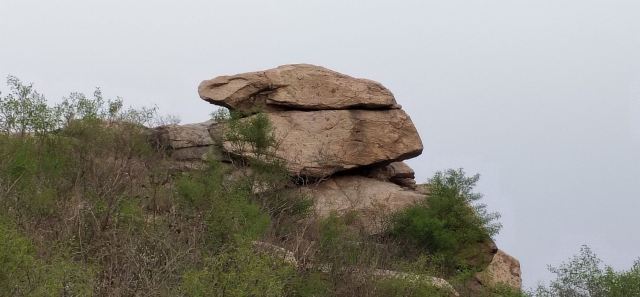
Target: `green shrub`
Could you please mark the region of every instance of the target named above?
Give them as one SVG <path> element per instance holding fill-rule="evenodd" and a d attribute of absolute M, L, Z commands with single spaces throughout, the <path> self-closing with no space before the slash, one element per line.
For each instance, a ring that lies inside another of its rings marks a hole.
<path fill-rule="evenodd" d="M 347 222 L 350 216 L 337 216 L 334 212 L 330 216 L 321 221 L 319 229 L 318 256 L 318 260 L 322 263 L 330 264 L 332 269 L 338 273 L 345 268 L 357 267 L 365 269 L 371 268 L 377 265 L 377 250 L 373 247 L 374 243 L 369 240 L 356 230 L 349 228 Z"/>
<path fill-rule="evenodd" d="M 60 258 L 54 258 L 49 264 L 35 257 L 35 249 L 29 240 L 17 233 L 16 229 L 7 223 L 0 221 L 0 296 L 88 296 L 92 295 L 93 276 L 91 271 L 71 261 Z"/>
<path fill-rule="evenodd" d="M 194 270 L 184 273 L 181 288 L 184 295 L 193 297 L 220 296 L 237 297 L 252 296 L 277 297 L 285 296 L 288 282 L 295 277 L 295 270 L 282 260 L 259 254 L 254 253 L 248 245 L 241 245 L 224 251 L 214 256 L 205 259 L 203 268 L 199 270 Z"/>
<path fill-rule="evenodd" d="M 432 255 L 441 256 L 445 259 L 445 266 L 449 267 L 452 272 L 465 264 L 463 259 L 468 257 L 469 250 L 477 250 L 477 244 L 488 240 L 498 232 L 500 225 L 494 221 L 499 217 L 494 213 L 487 213 L 485 205 L 476 203 L 482 196 L 472 191 L 479 178 L 479 174 L 468 178 L 462 169 L 436 173 L 429 183 L 430 193 L 424 200 L 393 215 L 389 229 L 389 235 L 412 245 Z"/>
<path fill-rule="evenodd" d="M 550 271 L 556 275 L 556 279 L 551 282 L 548 287 L 543 286 L 539 286 L 535 292 L 534 296 L 539 297 L 564 296 L 590 297 L 594 296 L 615 297 L 619 297 L 640 296 L 640 259 L 635 262 L 630 270 L 616 271 L 607 265 L 603 267 L 602 262 L 592 250 L 588 246 L 583 246 L 579 254 L 571 258 L 569 262 L 564 263 L 557 267 L 550 267 Z"/>
<path fill-rule="evenodd" d="M 501 284 L 492 288 L 487 288 L 487 292 L 483 296 L 490 297 L 531 297 L 530 293 L 526 292 L 504 285 Z"/>
<path fill-rule="evenodd" d="M 450 292 L 436 287 L 424 281 L 414 281 L 402 279 L 396 279 L 391 278 L 387 279 L 382 279 L 377 281 L 374 296 L 387 297 L 421 297 L 425 296 L 434 297 L 446 297 L 451 296 Z"/>
<path fill-rule="evenodd" d="M 246 179 L 235 181 L 224 181 L 224 171 L 220 163 L 216 161 L 211 161 L 208 168 L 202 171 L 184 175 L 177 181 L 177 191 L 182 202 L 184 214 L 204 216 L 207 229 L 206 241 L 215 249 L 220 249 L 225 245 L 254 240 L 260 237 L 268 228 L 270 224 L 270 219 L 267 213 L 262 210 L 260 206 L 253 201 L 251 187 Z"/>
<path fill-rule="evenodd" d="M 219 248 L 227 244 L 235 244 L 248 241 L 257 240 L 268 229 L 270 222 L 269 216 L 261 210 L 259 206 L 249 200 L 246 192 L 238 189 L 235 189 L 228 193 L 227 199 L 216 201 L 209 212 L 206 217 L 206 223 L 208 234 L 209 243 L 215 248 Z"/>
<path fill-rule="evenodd" d="M 329 277 L 326 273 L 307 271 L 309 272 L 304 272 L 292 279 L 288 285 L 287 296 L 294 297 L 328 297 L 333 296 L 331 284 Z"/>

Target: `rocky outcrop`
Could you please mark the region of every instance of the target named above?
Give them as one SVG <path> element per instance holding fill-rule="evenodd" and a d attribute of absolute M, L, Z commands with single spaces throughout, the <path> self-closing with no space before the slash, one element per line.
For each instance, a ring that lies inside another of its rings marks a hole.
<path fill-rule="evenodd" d="M 301 188 L 302 192 L 313 197 L 315 212 L 320 217 L 327 217 L 330 213 L 344 214 L 348 212 L 354 212 L 358 213 L 362 223 L 371 233 L 375 233 L 380 230 L 383 217 L 391 213 L 414 203 L 419 200 L 425 197 L 417 192 L 405 189 L 395 184 L 361 176 L 338 176 L 330 179 L 316 185 L 312 185 Z"/>
<path fill-rule="evenodd" d="M 213 121 L 206 121 L 208 122 L 182 125 L 173 125 L 163 126 L 156 128 L 156 136 L 158 143 L 169 149 L 177 150 L 185 148 L 200 147 L 205 147 L 215 144 L 209 133 L 209 128 L 213 123 Z"/>
<path fill-rule="evenodd" d="M 484 286 L 491 287 L 502 284 L 515 289 L 521 289 L 522 284 L 520 264 L 518 260 L 499 249 L 494 255 L 492 260 L 485 270 L 479 273 L 474 277 Z"/>
<path fill-rule="evenodd" d="M 266 113 L 274 129 L 276 139 L 278 143 L 275 152 L 276 156 L 284 161 L 292 175 L 306 176 L 317 178 L 325 177 L 337 172 L 383 162 L 401 160 L 419 155 L 422 151 L 422 144 L 417 132 L 410 119 L 401 109 L 383 111 L 361 110 L 332 110 L 308 112 L 300 111 L 286 111 Z M 225 143 L 225 149 L 230 152 L 234 151 L 232 143 Z M 246 156 L 250 156 L 252 151 L 241 151 Z"/>
<path fill-rule="evenodd" d="M 211 136 L 210 129 L 214 126 L 214 121 L 207 121 L 202 123 L 179 125 L 168 125 L 158 127 L 152 130 L 151 135 L 152 142 L 166 151 L 169 157 L 173 162 L 172 167 L 177 170 L 188 170 L 201 168 L 204 161 L 210 158 L 222 160 L 224 156 L 217 150 L 211 149 L 215 146 L 216 142 Z"/>
<path fill-rule="evenodd" d="M 425 184 L 417 185 L 414 172 L 403 160 L 422 154 L 422 142 L 410 118 L 397 103 L 392 93 L 379 83 L 370 80 L 351 77 L 322 67 L 305 64 L 295 64 L 262 71 L 219 77 L 203 81 L 198 88 L 200 97 L 210 103 L 238 111 L 244 118 L 239 121 L 251 121 L 257 112 L 264 113 L 272 125 L 276 143 L 269 155 L 281 160 L 297 185 L 292 189 L 313 198 L 316 219 L 326 217 L 331 213 L 344 214 L 356 213 L 359 223 L 371 234 L 379 233 L 383 218 L 420 200 L 427 199 L 428 205 L 429 186 Z M 247 146 L 225 141 L 222 136 L 226 125 L 209 123 L 165 127 L 158 130 L 158 138 L 177 160 L 194 162 L 212 154 L 207 152 L 216 143 L 226 156 L 231 155 L 235 160 L 263 156 L 254 152 Z M 499 250 L 491 240 L 477 244 L 475 256 L 467 261 L 475 267 L 487 267 L 469 281 L 481 289 L 502 283 L 515 288 L 521 286 L 520 269 L 518 261 Z M 254 249 L 280 257 L 291 263 L 296 263 L 292 253 L 273 245 L 254 242 Z M 380 277 L 414 278 L 418 276 L 379 269 Z M 429 280 L 447 286 L 446 281 L 433 278 Z M 254 193 L 263 191 L 261 185 L 254 185 Z"/>
<path fill-rule="evenodd" d="M 370 80 L 354 78 L 322 67 L 306 64 L 283 65 L 274 69 L 262 71 L 246 73 L 230 76 L 222 76 L 209 80 L 203 81 L 197 89 L 201 98 L 214 104 L 226 107 L 230 109 L 248 112 L 258 107 L 269 109 L 326 110 L 351 109 L 383 109 L 396 108 L 396 102 L 391 92 L 379 83 Z"/>
<path fill-rule="evenodd" d="M 412 168 L 403 162 L 393 162 L 387 165 L 375 166 L 367 171 L 365 175 L 374 178 L 385 181 L 389 181 L 396 184 L 406 188 L 413 189 L 417 189 L 417 185 L 415 179 L 415 173 Z"/>
<path fill-rule="evenodd" d="M 286 163 L 292 175 L 320 178 L 326 177 L 340 171 L 403 160 L 417 156 L 422 152 L 422 142 L 410 118 L 397 104 L 391 92 L 380 84 L 370 80 L 354 78 L 322 67 L 306 64 L 283 65 L 274 69 L 228 76 L 222 76 L 202 82 L 198 89 L 201 98 L 211 103 L 248 114 L 260 109 L 267 114 L 273 126 L 278 144 L 275 154 Z M 231 143 L 226 143 L 225 150 L 232 152 Z M 243 151 L 242 156 L 250 157 L 253 152 Z"/>

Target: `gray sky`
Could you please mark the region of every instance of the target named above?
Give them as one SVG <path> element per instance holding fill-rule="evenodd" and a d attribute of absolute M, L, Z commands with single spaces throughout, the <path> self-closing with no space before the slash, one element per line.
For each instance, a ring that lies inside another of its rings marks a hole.
<path fill-rule="evenodd" d="M 502 212 L 504 228 L 496 240 L 500 247 L 521 260 L 525 285 L 530 286 L 549 278 L 545 264 L 556 264 L 577 252 L 581 244 L 589 244 L 604 260 L 618 268 L 627 268 L 640 254 L 640 128 L 640 1 L 634 0 L 500 0 L 380 1 L 312 0 L 142 1 L 0 0 L 0 76 L 12 74 L 36 85 L 52 102 L 74 91 L 90 92 L 99 85 L 107 96 L 120 96 L 132 105 L 157 105 L 161 112 L 177 115 L 185 122 L 204 121 L 213 108 L 198 98 L 196 89 L 199 81 L 219 75 L 266 69 L 282 64 L 303 62 L 322 65 L 347 74 L 379 81 L 388 87 L 412 117 L 425 144 L 424 155 L 410 161 L 422 182 L 439 169 L 463 167 L 470 173 L 482 173 L 478 189 L 491 209 Z"/>

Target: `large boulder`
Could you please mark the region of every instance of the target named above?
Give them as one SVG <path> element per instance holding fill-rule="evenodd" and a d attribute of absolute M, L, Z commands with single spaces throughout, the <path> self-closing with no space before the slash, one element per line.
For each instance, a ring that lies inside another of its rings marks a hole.
<path fill-rule="evenodd" d="M 491 287 L 502 284 L 515 289 L 521 289 L 522 284 L 520 264 L 518 260 L 499 249 L 494 255 L 492 260 L 485 270 L 476 275 L 476 279 L 485 287 Z"/>
<path fill-rule="evenodd" d="M 333 110 L 308 112 L 300 111 L 287 111 L 266 113 L 273 127 L 277 145 L 275 152 L 276 157 L 284 160 L 288 169 L 292 175 L 303 176 L 318 178 L 325 177 L 337 172 L 374 164 L 407 159 L 417 156 L 421 153 L 423 148 L 421 140 L 408 115 L 400 109 L 388 110 Z M 252 152 L 248 150 L 237 151 L 238 146 L 225 141 L 224 148 L 229 152 L 243 155 L 248 157 L 252 156 Z"/>
<path fill-rule="evenodd" d="M 205 147 L 215 144 L 209 132 L 209 129 L 214 122 L 212 121 L 205 121 L 207 122 L 181 125 L 173 125 L 161 126 L 155 129 L 155 136 L 159 144 L 166 148 L 175 150 L 179 149 L 195 147 Z"/>
<path fill-rule="evenodd" d="M 424 198 L 424 195 L 403 188 L 395 184 L 361 176 L 348 175 L 335 177 L 315 185 L 309 185 L 302 188 L 302 192 L 313 198 L 315 213 L 320 218 L 328 217 L 332 212 L 341 215 L 353 212 L 357 213 L 361 219 L 364 227 L 372 233 L 379 231 L 381 227 L 381 219 L 393 212 L 400 210 Z"/>
<path fill-rule="evenodd" d="M 202 162 L 211 158 L 217 160 L 226 160 L 220 150 L 216 148 L 216 142 L 212 136 L 211 129 L 217 127 L 214 122 L 210 120 L 205 122 L 181 125 L 168 125 L 157 127 L 151 130 L 150 137 L 151 143 L 165 150 L 173 163 L 171 168 L 180 171 L 190 170 L 203 168 L 205 164 Z"/>
<path fill-rule="evenodd" d="M 253 111 L 258 108 L 269 110 L 278 108 L 304 110 L 328 110 L 361 108 L 359 109 L 382 109 L 397 108 L 396 102 L 391 92 L 379 83 L 370 80 L 355 78 L 318 66 L 306 64 L 292 64 L 263 71 L 246 73 L 230 76 L 222 76 L 203 81 L 198 87 L 198 91 L 201 98 L 213 104 L 224 106 L 233 110 L 246 111 Z"/>

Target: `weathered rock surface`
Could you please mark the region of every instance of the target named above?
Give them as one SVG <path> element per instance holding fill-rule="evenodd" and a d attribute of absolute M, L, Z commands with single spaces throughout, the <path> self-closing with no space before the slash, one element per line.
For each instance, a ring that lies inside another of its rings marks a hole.
<path fill-rule="evenodd" d="M 313 197 L 316 217 L 325 217 L 334 212 L 338 214 L 357 213 L 361 223 L 371 235 L 381 232 L 383 218 L 429 196 L 429 184 L 416 185 L 414 170 L 400 161 L 420 155 L 423 148 L 421 140 L 410 118 L 401 108 L 390 91 L 377 82 L 351 77 L 322 67 L 305 64 L 283 65 L 273 69 L 228 76 L 222 76 L 201 82 L 198 89 L 200 97 L 208 102 L 242 112 L 249 121 L 255 112 L 263 111 L 272 124 L 277 144 L 273 152 L 276 158 L 283 160 L 291 176 L 311 178 L 295 180 L 318 181 L 317 185 L 307 185 L 294 189 Z M 465 259 L 472 267 L 487 267 L 468 281 L 471 288 L 480 291 L 500 283 L 516 288 L 521 286 L 519 262 L 498 249 L 493 241 L 487 240 L 472 248 L 477 252 Z M 175 159 L 196 160 L 206 147 L 221 139 L 223 124 L 214 125 L 206 124 L 180 128 L 170 128 L 164 134 Z M 264 243 L 254 243 L 255 250 L 281 257 L 294 264 L 296 258 L 284 249 Z M 248 158 L 257 156 L 245 146 L 223 142 L 222 148 L 233 155 Z M 379 269 L 379 277 L 420 278 L 424 277 Z M 450 287 L 447 281 L 426 277 L 434 283 Z M 254 189 L 261 190 L 258 184 Z"/>
<path fill-rule="evenodd" d="M 374 275 L 379 277 L 386 278 L 401 279 L 413 282 L 422 282 L 426 283 L 450 293 L 450 296 L 460 296 L 459 294 L 451 284 L 445 280 L 440 278 L 424 275 L 415 274 L 395 271 L 378 269 L 373 271 Z"/>
<path fill-rule="evenodd" d="M 196 147 L 209 146 L 215 144 L 208 130 L 213 123 L 212 121 L 206 121 L 208 122 L 180 125 L 173 125 L 163 126 L 156 128 L 156 136 L 160 144 L 167 148 L 176 149 L 192 147 Z"/>
<path fill-rule="evenodd" d="M 220 160 L 225 159 L 221 152 L 214 147 L 215 142 L 211 135 L 210 130 L 214 121 L 207 121 L 202 123 L 160 126 L 152 130 L 151 136 L 151 142 L 160 147 L 164 148 L 172 161 L 173 159 L 172 167 L 174 170 L 181 171 L 204 168 L 204 161 L 209 158 Z"/>
<path fill-rule="evenodd" d="M 315 214 L 320 217 L 326 217 L 333 212 L 339 215 L 349 212 L 355 212 L 359 214 L 364 226 L 374 234 L 380 229 L 381 218 L 414 203 L 419 200 L 424 198 L 424 195 L 403 188 L 395 184 L 361 176 L 338 176 L 330 179 L 316 185 L 312 185 L 302 188 L 303 193 L 308 194 L 314 201 Z"/>
<path fill-rule="evenodd" d="M 369 170 L 365 175 L 380 180 L 389 181 L 404 187 L 412 189 L 416 189 L 415 172 L 406 163 L 402 162 L 394 162 L 383 166 L 377 166 Z"/>
<path fill-rule="evenodd" d="M 252 245 L 255 251 L 261 253 L 277 258 L 282 259 L 286 263 L 296 267 L 300 266 L 293 252 L 290 251 L 283 248 L 267 242 L 257 241 L 252 241 Z"/>
<path fill-rule="evenodd" d="M 400 279 L 415 283 L 422 283 L 430 285 L 449 293 L 448 296 L 460 296 L 453 286 L 447 281 L 443 279 L 431 276 L 382 269 L 364 270 L 360 270 L 354 267 L 345 267 L 344 270 L 352 274 L 358 273 L 371 275 L 378 278 L 389 279 Z M 282 260 L 286 263 L 300 269 L 316 269 L 326 273 L 330 273 L 332 268 L 330 264 L 314 265 L 303 264 L 298 261 L 293 252 L 279 246 L 270 243 L 259 241 L 252 241 L 253 248 L 256 252 L 271 256 Z"/>
<path fill-rule="evenodd" d="M 288 168 L 292 175 L 297 175 L 315 177 L 325 177 L 337 172 L 382 162 L 401 160 L 417 156 L 422 152 L 423 146 L 415 128 L 408 115 L 400 109 L 382 111 L 360 110 L 338 110 L 307 112 L 301 111 L 289 111 L 266 113 L 274 129 L 275 137 L 278 142 L 275 154 L 279 158 L 285 160 Z M 227 151 L 234 152 L 233 144 L 225 142 L 224 147 Z M 240 152 L 248 157 L 252 156 L 251 152 Z"/>
<path fill-rule="evenodd" d="M 502 284 L 517 289 L 521 289 L 522 284 L 520 264 L 518 260 L 499 249 L 495 255 L 494 255 L 492 260 L 485 270 L 476 275 L 477 280 L 484 286 L 490 287 Z"/>
<path fill-rule="evenodd" d="M 233 110 L 246 111 L 251 111 L 259 106 L 268 110 L 270 106 L 280 108 L 304 110 L 351 109 L 355 108 L 366 109 L 397 108 L 395 99 L 390 91 L 379 83 L 370 80 L 354 78 L 322 67 L 306 64 L 293 64 L 282 66 L 272 69 L 229 76 L 222 76 L 203 81 L 198 87 L 198 91 L 201 98 L 211 103 L 227 107 Z"/>

